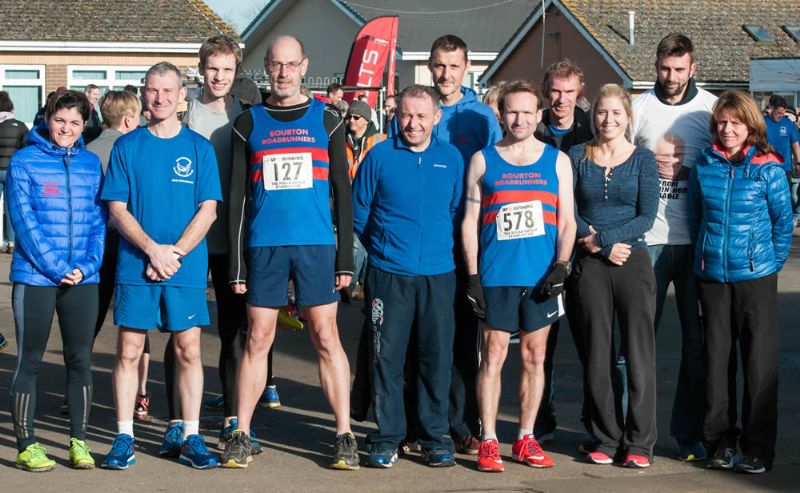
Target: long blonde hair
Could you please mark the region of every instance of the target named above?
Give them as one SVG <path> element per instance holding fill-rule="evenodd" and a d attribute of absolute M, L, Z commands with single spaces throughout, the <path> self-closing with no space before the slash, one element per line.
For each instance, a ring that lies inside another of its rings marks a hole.
<path fill-rule="evenodd" d="M 601 100 L 614 97 L 618 98 L 622 101 L 624 110 L 629 120 L 625 133 L 626 138 L 630 139 L 632 135 L 632 127 L 633 113 L 630 93 L 621 86 L 617 84 L 609 83 L 601 87 L 595 100 L 591 107 L 590 118 L 591 128 L 595 137 L 585 145 L 584 159 L 594 159 L 596 149 L 599 144 L 598 136 L 595 120 L 597 109 Z"/>

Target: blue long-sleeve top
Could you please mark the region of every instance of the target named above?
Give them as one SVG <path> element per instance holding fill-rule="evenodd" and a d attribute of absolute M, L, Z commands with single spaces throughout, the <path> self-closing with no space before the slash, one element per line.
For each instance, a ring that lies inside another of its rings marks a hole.
<path fill-rule="evenodd" d="M 645 248 L 644 235 L 654 223 L 659 201 L 659 185 L 657 167 L 654 154 L 648 149 L 637 147 L 628 159 L 613 168 L 607 177 L 605 173 L 606 168 L 585 157 L 585 143 L 570 148 L 569 155 L 572 162 L 578 239 L 591 235 L 589 228 L 590 224 L 597 232 L 597 241 L 602 256 L 609 257 L 614 243 L 627 243 L 633 248 Z"/>
<path fill-rule="evenodd" d="M 370 265 L 393 274 L 414 276 L 437 275 L 452 271 L 455 267 L 453 255 L 453 224 L 461 196 L 464 164 L 461 155 L 456 147 L 433 136 L 430 145 L 423 151 L 417 153 L 405 145 L 398 135 L 374 146 L 363 161 L 353 183 L 354 229 L 368 252 Z"/>

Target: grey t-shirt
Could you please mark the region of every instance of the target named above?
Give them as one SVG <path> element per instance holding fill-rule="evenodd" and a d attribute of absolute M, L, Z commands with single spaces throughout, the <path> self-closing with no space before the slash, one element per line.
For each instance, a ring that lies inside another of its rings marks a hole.
<path fill-rule="evenodd" d="M 202 135 L 211 141 L 214 147 L 219 169 L 223 200 L 217 207 L 217 219 L 212 225 L 206 237 L 209 254 L 226 254 L 228 250 L 227 229 L 227 207 L 231 177 L 231 136 L 233 120 L 244 110 L 240 101 L 234 97 L 232 103 L 227 111 L 220 112 L 214 111 L 203 104 L 200 99 L 193 100 L 189 104 L 185 120 L 189 128 Z"/>
<path fill-rule="evenodd" d="M 113 129 L 105 128 L 100 135 L 86 146 L 86 149 L 97 155 L 100 159 L 103 173 L 106 174 L 111 151 L 116 140 L 123 135 L 120 131 Z"/>

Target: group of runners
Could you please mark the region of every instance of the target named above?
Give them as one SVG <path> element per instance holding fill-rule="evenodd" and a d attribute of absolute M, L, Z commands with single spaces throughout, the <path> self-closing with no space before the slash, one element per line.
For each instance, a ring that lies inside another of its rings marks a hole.
<path fill-rule="evenodd" d="M 80 315 L 97 306 L 99 273 L 112 228 L 118 245 L 114 323 L 120 327 L 113 384 L 118 433 L 101 466 L 125 470 L 135 463 L 134 417 L 139 367 L 148 330 L 171 333 L 175 373 L 170 421 L 159 453 L 196 468 L 245 468 L 262 449 L 251 430 L 254 410 L 267 383 L 267 362 L 290 279 L 319 357 L 320 384 L 334 415 L 336 432 L 330 468 L 352 470 L 360 467 L 357 440 L 351 430 L 351 370 L 337 328 L 338 291 L 352 285 L 354 234 L 369 257 L 364 280 L 365 322 L 355 379 L 364 383 L 377 428 L 366 435 L 366 466 L 392 468 L 403 448 L 419 450 L 424 463 L 437 468 L 455 465 L 455 451 L 477 455 L 477 469 L 494 473 L 505 469 L 496 428 L 503 370 L 512 332 L 520 332 L 519 425 L 510 453 L 516 461 L 537 468 L 553 467 L 554 461 L 541 447 L 556 431 L 553 360 L 560 317 L 567 314 L 584 375 L 583 421 L 589 437 L 580 447 L 591 463 L 643 468 L 652 464 L 656 433 L 655 332 L 669 284 L 674 282 L 682 332 L 682 358 L 671 428 L 680 460 L 709 460 L 709 467 L 761 473 L 773 464 L 776 428 L 777 334 L 775 277 L 789 253 L 791 214 L 785 177 L 749 115 L 755 103 L 733 90 L 718 99 L 694 84 L 694 46 L 686 36 L 671 33 L 656 47 L 657 86 L 635 99 L 615 83 L 603 86 L 588 114 L 576 105 L 583 90 L 583 72 L 568 59 L 550 66 L 541 85 L 518 79 L 498 88 L 495 112 L 461 84 L 469 66 L 467 45 L 455 35 L 435 39 L 428 59 L 434 86 L 411 85 L 398 94 L 387 140 L 374 144 L 355 166 L 348 159 L 345 119 L 334 107 L 300 92 L 309 63 L 301 40 L 281 35 L 270 42 L 264 60 L 272 91 L 262 104 L 245 105 L 229 93 L 242 64 L 239 46 L 225 35 L 211 37 L 199 50 L 203 92 L 181 123 L 176 110 L 185 93 L 178 68 L 164 61 L 147 70 L 142 99 L 151 116 L 148 126 L 137 128 L 139 101 L 110 92 L 102 104 L 105 124 L 118 132 L 106 157 L 85 150 L 79 137 L 89 114 L 86 98 L 70 90 L 47 102 L 46 123 L 30 133 L 30 145 L 13 155 L 7 195 L 17 238 L 11 274 L 19 356 L 10 392 L 20 468 L 41 472 L 55 467 L 33 434 L 37 376 L 54 311 L 59 314 L 68 378 L 66 394 L 70 417 L 70 461 L 76 469 L 95 466 L 85 439 L 92 393 L 90 365 L 94 322 Z M 203 381 L 199 327 L 209 323 L 205 284 L 210 270 L 217 300 L 225 420 L 220 435 L 221 458 L 209 450 L 199 429 Z M 736 395 L 730 393 L 732 349 L 741 336 L 746 386 L 741 440 L 736 425 Z M 725 174 L 730 174 L 726 196 L 717 194 Z M 705 330 L 699 325 L 698 299 L 703 308 Z M 759 304 L 743 302 L 757 289 Z"/>

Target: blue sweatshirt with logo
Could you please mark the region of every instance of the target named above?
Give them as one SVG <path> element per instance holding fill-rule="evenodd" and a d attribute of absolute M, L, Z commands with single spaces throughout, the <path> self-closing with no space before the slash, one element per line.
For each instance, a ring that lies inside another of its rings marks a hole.
<path fill-rule="evenodd" d="M 353 183 L 354 228 L 368 252 L 370 265 L 387 272 L 399 275 L 417 276 L 438 275 L 454 270 L 453 247 L 453 224 L 461 197 L 463 185 L 464 163 L 460 153 L 456 147 L 434 136 L 425 151 L 417 152 L 410 149 L 398 135 L 374 146 L 366 156 Z"/>

